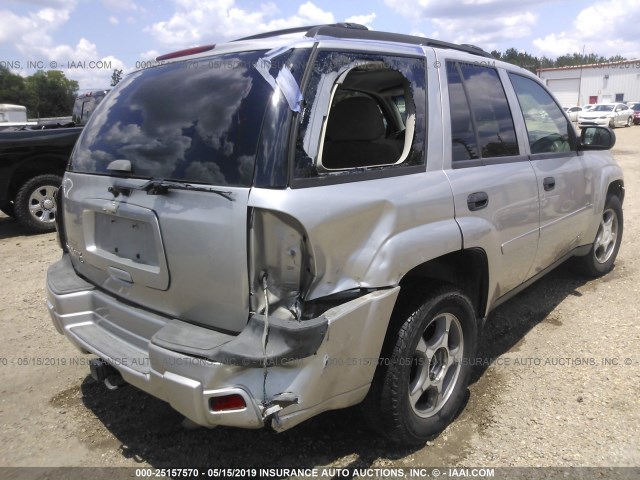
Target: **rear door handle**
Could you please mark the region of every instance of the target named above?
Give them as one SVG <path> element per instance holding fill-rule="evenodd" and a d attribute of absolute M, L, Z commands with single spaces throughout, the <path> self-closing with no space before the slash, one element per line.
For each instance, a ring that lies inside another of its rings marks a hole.
<path fill-rule="evenodd" d="M 545 191 L 550 191 L 554 189 L 555 187 L 556 182 L 554 177 L 545 177 L 543 181 L 543 187 Z"/>
<path fill-rule="evenodd" d="M 467 199 L 467 204 L 470 211 L 476 211 L 487 207 L 489 198 L 487 192 L 476 192 L 469 195 Z"/>

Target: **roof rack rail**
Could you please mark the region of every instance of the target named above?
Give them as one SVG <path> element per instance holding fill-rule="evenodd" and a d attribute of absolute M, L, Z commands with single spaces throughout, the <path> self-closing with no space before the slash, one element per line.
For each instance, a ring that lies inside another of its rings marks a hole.
<path fill-rule="evenodd" d="M 345 39 L 351 39 L 374 40 L 417 45 L 456 50 L 488 58 L 495 58 L 490 53 L 474 45 L 466 44 L 456 44 L 429 38 L 411 35 L 394 33 L 370 30 L 365 26 L 353 23 L 338 23 L 332 24 L 299 27 L 263 33 L 239 39 L 234 41 L 261 39 L 295 33 L 305 33 L 306 37 L 313 38 L 324 36 Z"/>
<path fill-rule="evenodd" d="M 385 41 L 398 43 L 402 43 L 439 48 L 452 49 L 490 58 L 494 58 L 491 54 L 476 46 L 465 44 L 461 45 L 433 39 L 411 35 L 369 30 L 361 30 L 340 28 L 340 26 L 328 25 L 312 27 L 305 35 L 309 37 L 328 36 L 339 38 L 361 39 Z"/>
<path fill-rule="evenodd" d="M 333 27 L 347 29 L 368 30 L 367 27 L 359 24 L 342 22 L 342 23 L 319 25 L 305 26 L 266 32 L 233 40 L 234 41 L 240 41 L 261 39 L 297 33 L 305 33 L 309 37 L 313 38 L 314 35 L 309 35 L 310 32 L 323 27 Z"/>

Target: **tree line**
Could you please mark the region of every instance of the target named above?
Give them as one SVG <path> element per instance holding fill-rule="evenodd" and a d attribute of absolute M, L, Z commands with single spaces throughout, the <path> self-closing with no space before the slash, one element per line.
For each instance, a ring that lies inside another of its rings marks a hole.
<path fill-rule="evenodd" d="M 580 53 L 566 54 L 553 59 L 544 56 L 540 57 L 534 56 L 526 52 L 519 51 L 514 48 L 510 48 L 502 52 L 494 50 L 490 53 L 498 60 L 504 61 L 524 68 L 535 74 L 537 69 L 544 68 L 554 68 L 594 64 L 608 63 L 626 60 L 623 56 L 617 55 L 609 57 L 605 57 L 594 53 L 584 54 Z"/>
<path fill-rule="evenodd" d="M 31 76 L 25 77 L 12 73 L 9 69 L 0 65 L 0 103 L 23 105 L 27 108 L 27 114 L 29 118 L 40 118 L 66 116 L 70 117 L 79 86 L 77 81 L 68 79 L 63 72 L 58 70 L 38 71 Z"/>

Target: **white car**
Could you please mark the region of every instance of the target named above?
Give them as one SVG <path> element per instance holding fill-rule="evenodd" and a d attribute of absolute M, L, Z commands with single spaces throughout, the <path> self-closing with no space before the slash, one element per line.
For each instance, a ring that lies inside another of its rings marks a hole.
<path fill-rule="evenodd" d="M 584 108 L 576 106 L 572 106 L 574 107 L 564 107 L 564 109 L 567 113 L 569 119 L 573 122 L 577 121 L 578 116 L 579 112 L 582 112 Z"/>
<path fill-rule="evenodd" d="M 631 126 L 633 119 L 633 112 L 625 103 L 604 103 L 597 104 L 589 111 L 583 111 L 578 114 L 578 127 L 582 128 L 588 126 L 598 125 L 613 128 L 617 126 Z"/>

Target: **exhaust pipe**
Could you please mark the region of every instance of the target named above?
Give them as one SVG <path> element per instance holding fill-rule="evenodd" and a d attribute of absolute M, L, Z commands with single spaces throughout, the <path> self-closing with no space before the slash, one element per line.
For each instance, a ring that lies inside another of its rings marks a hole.
<path fill-rule="evenodd" d="M 115 390 L 127 384 L 126 383 L 117 369 L 116 369 L 101 358 L 93 359 L 89 362 L 91 376 L 95 381 L 104 383 L 108 390 Z"/>

